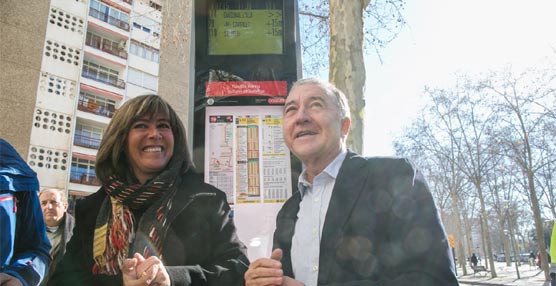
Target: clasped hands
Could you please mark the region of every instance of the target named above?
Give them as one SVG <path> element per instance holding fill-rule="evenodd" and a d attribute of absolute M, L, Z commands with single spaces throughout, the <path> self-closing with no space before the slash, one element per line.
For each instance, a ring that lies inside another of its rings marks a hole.
<path fill-rule="evenodd" d="M 152 256 L 146 259 L 140 253 L 135 253 L 133 258 L 124 259 L 121 268 L 123 279 L 123 286 L 142 286 L 146 285 L 159 286 L 170 286 L 170 278 L 161 260 L 157 256 Z"/>
<path fill-rule="evenodd" d="M 269 258 L 260 258 L 250 264 L 248 271 L 244 275 L 246 283 L 244 284 L 247 286 L 275 286 L 279 285 L 284 286 L 305 286 L 302 282 L 296 280 L 283 274 L 282 265 L 281 261 L 283 253 L 281 249 L 275 249 Z"/>

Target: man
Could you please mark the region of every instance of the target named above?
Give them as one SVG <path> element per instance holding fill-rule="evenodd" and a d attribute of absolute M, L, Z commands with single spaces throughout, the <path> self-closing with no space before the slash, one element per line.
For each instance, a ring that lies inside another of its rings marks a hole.
<path fill-rule="evenodd" d="M 37 192 L 39 185 L 36 174 L 25 162 L 9 143 L 0 138 L 0 286 L 12 286 L 16 285 L 33 286 L 38 285 L 47 271 L 50 260 L 49 252 L 51 247 L 45 232 L 45 226 L 41 213 Z"/>
<path fill-rule="evenodd" d="M 474 268 L 476 267 L 478 263 L 478 259 L 476 255 L 474 254 L 476 253 L 472 253 L 472 255 L 470 259 L 473 269 Z"/>
<path fill-rule="evenodd" d="M 290 151 L 302 161 L 304 169 L 299 178 L 298 189 L 284 205 L 277 216 L 277 227 L 274 234 L 274 250 L 269 258 L 259 259 L 252 263 L 245 276 L 247 285 L 326 285 L 373 286 L 414 285 L 441 286 L 458 285 L 456 278 L 448 241 L 429 190 L 423 178 L 407 160 L 394 158 L 364 158 L 346 149 L 346 139 L 350 126 L 350 111 L 345 95 L 331 84 L 314 79 L 305 79 L 295 83 L 287 97 L 284 109 L 283 130 L 284 139 Z"/>
<path fill-rule="evenodd" d="M 50 254 L 52 258 L 49 273 L 42 283 L 42 285 L 47 285 L 48 279 L 55 270 L 57 265 L 65 254 L 66 246 L 72 236 L 75 223 L 73 216 L 67 212 L 68 205 L 66 196 L 63 191 L 56 189 L 44 189 L 39 194 L 39 198 L 45 223 L 46 223 L 47 235 L 52 247 Z"/>

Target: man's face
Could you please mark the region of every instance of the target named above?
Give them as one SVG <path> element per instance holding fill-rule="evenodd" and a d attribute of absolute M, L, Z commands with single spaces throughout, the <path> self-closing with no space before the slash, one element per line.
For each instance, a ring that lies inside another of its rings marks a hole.
<path fill-rule="evenodd" d="M 61 222 L 67 209 L 67 203 L 62 202 L 61 195 L 58 191 L 52 190 L 46 190 L 41 193 L 39 198 L 43 214 L 44 220 L 47 226 L 52 227 L 58 226 Z"/>
<path fill-rule="evenodd" d="M 317 85 L 310 83 L 298 86 L 291 91 L 286 100 L 284 111 L 283 132 L 285 142 L 289 149 L 305 164 L 322 164 L 326 165 L 332 161 L 341 151 L 343 146 L 343 139 L 348 133 L 351 120 L 347 119 L 341 120 L 336 99 L 334 95 L 326 93 L 324 89 Z"/>

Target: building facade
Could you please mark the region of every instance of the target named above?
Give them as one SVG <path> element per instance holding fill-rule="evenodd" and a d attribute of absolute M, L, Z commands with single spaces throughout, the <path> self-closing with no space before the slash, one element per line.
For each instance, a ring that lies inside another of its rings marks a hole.
<path fill-rule="evenodd" d="M 72 0 L 28 1 L 7 0 L 0 3 L 2 33 L 0 61 L 3 69 L 1 79 L 0 136 L 11 143 L 37 173 L 42 188 L 55 188 L 67 190 L 70 199 L 74 200 L 98 190 L 99 186 L 94 169 L 95 159 L 105 128 L 122 103 L 129 99 L 142 94 L 159 94 L 175 107 L 186 127 L 190 127 L 190 88 L 191 8 L 189 1 L 135 0 Z"/>

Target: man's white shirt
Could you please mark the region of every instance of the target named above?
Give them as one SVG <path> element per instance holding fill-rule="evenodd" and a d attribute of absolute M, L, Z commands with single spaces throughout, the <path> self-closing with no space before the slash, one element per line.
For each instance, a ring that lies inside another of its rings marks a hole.
<path fill-rule="evenodd" d="M 316 286 L 318 281 L 319 265 L 320 244 L 322 232 L 326 215 L 337 175 L 342 164 L 348 152 L 344 150 L 320 173 L 315 177 L 312 184 L 306 180 L 306 170 L 300 173 L 298 187 L 301 197 L 300 207 L 297 217 L 295 228 L 295 232 L 292 238 L 292 246 L 291 250 L 292 266 L 296 280 L 302 282 L 307 286 Z"/>

